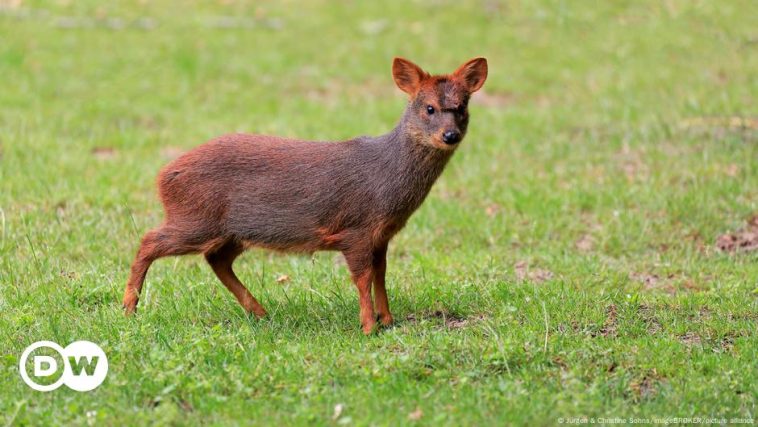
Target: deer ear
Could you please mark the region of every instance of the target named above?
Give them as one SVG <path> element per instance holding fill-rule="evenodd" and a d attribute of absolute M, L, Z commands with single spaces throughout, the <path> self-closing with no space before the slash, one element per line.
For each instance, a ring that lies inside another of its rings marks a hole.
<path fill-rule="evenodd" d="M 488 66 L 486 58 L 480 57 L 478 58 L 472 59 L 459 67 L 453 74 L 457 78 L 464 82 L 466 86 L 471 93 L 478 91 L 483 86 L 488 74 Z"/>
<path fill-rule="evenodd" d="M 415 95 L 419 88 L 421 83 L 424 79 L 429 77 L 429 74 L 424 71 L 417 65 L 403 58 L 396 57 L 393 62 L 392 69 L 393 78 L 397 86 L 402 90 L 410 95 Z"/>

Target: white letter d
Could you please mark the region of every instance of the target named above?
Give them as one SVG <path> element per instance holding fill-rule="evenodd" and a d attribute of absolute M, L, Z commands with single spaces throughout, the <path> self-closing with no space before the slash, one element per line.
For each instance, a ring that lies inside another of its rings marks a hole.
<path fill-rule="evenodd" d="M 52 357 L 48 356 L 34 356 L 34 375 L 38 377 L 44 377 L 52 375 L 57 371 L 57 364 L 56 360 Z"/>

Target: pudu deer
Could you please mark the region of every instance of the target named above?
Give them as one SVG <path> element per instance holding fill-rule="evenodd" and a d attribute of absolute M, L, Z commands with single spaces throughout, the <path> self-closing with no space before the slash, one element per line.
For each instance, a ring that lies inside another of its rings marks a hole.
<path fill-rule="evenodd" d="M 214 272 L 247 312 L 262 318 L 267 312 L 236 276 L 232 268 L 233 261 L 248 247 L 259 247 L 282 251 L 314 252 L 320 250 L 342 251 L 359 294 L 360 318 L 364 334 L 374 331 L 377 319 L 385 326 L 392 322 L 385 285 L 386 257 L 389 242 L 422 203 L 466 133 L 469 117 L 467 105 L 471 94 L 480 89 L 486 80 L 488 69 L 486 58 L 471 59 L 449 75 L 431 75 L 407 59 L 395 58 L 391 69 L 396 85 L 409 95 L 409 102 L 397 126 L 387 134 L 376 137 L 361 137 L 341 142 L 317 142 L 247 134 L 224 135 L 199 146 L 171 162 L 160 171 L 157 181 L 158 191 L 166 214 L 163 224 L 145 234 L 131 269 L 122 304 L 127 314 L 135 312 L 142 286 L 151 263 L 161 257 L 202 252 Z"/>

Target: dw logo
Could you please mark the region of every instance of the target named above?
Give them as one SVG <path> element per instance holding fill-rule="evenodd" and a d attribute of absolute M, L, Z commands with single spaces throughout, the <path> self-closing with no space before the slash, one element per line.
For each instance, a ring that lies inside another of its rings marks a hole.
<path fill-rule="evenodd" d="M 52 341 L 37 341 L 25 349 L 20 359 L 19 368 L 21 376 L 25 383 L 35 390 L 45 392 L 55 390 L 64 384 L 74 390 L 82 392 L 93 390 L 103 382 L 107 374 L 108 368 L 107 356 L 99 346 L 89 341 L 76 341 L 63 348 Z M 37 382 L 31 378 L 28 371 L 31 367 L 32 373 Z M 31 355 L 32 366 L 26 366 Z M 37 353 L 33 357 L 31 353 Z"/>

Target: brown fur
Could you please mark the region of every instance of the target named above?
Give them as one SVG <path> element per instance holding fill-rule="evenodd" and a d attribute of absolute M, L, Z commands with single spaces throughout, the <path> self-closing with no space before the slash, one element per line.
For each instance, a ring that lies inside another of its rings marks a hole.
<path fill-rule="evenodd" d="M 231 264 L 245 249 L 253 246 L 285 251 L 337 250 L 343 252 L 359 294 L 361 322 L 365 333 L 371 333 L 376 323 L 371 292 L 372 283 L 378 317 L 384 326 L 392 323 L 385 286 L 386 255 L 388 243 L 423 201 L 458 144 L 443 141 L 444 132 L 457 132 L 462 139 L 468 123 L 467 101 L 471 93 L 479 89 L 486 79 L 487 65 L 483 58 L 472 59 L 450 75 L 431 76 L 409 61 L 397 57 L 393 64 L 393 76 L 398 86 L 411 96 L 404 116 L 394 130 L 380 137 L 360 137 L 339 143 L 313 142 L 260 135 L 232 134 L 219 137 L 198 147 L 165 166 L 158 176 L 157 183 L 166 218 L 161 226 L 145 234 L 131 270 L 124 294 L 123 304 L 127 313 L 134 313 L 147 271 L 152 262 L 161 257 L 202 252 L 220 280 L 234 295 L 246 311 L 261 317 L 267 313 L 234 274 Z"/>

